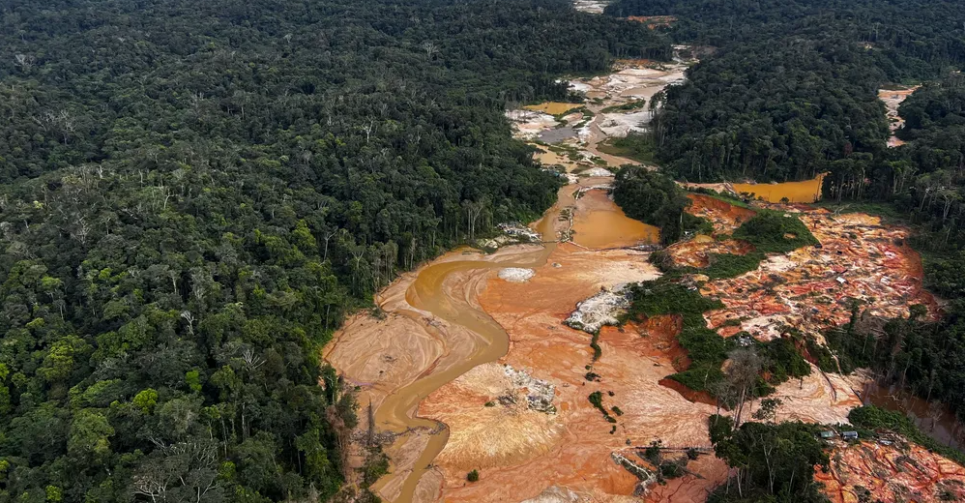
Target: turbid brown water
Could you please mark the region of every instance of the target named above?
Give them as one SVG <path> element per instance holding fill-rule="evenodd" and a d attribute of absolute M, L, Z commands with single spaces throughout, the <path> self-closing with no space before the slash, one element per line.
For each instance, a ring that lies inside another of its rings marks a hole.
<path fill-rule="evenodd" d="M 763 183 L 758 184 L 734 183 L 733 188 L 738 194 L 747 193 L 753 193 L 756 197 L 763 198 L 766 202 L 779 203 L 785 198 L 792 203 L 812 203 L 817 201 L 821 198 L 822 184 L 825 174 L 820 174 L 815 179 L 795 182 L 788 182 L 771 184 Z"/>
<path fill-rule="evenodd" d="M 573 203 L 574 186 L 560 189 L 560 201 L 546 212 L 534 227 L 542 235 L 543 245 L 512 255 L 507 260 L 466 260 L 440 261 L 422 268 L 405 292 L 405 303 L 418 310 L 427 312 L 452 326 L 468 330 L 474 337 L 473 346 L 468 355 L 454 364 L 441 369 L 431 366 L 412 382 L 389 393 L 377 408 L 374 419 L 378 430 L 400 433 L 416 430 L 431 431 L 427 445 L 420 451 L 410 473 L 395 476 L 404 477 L 394 503 L 408 503 L 414 500 L 419 483 L 449 439 L 449 429 L 441 422 L 418 417 L 416 413 L 419 403 L 434 391 L 479 365 L 497 360 L 508 352 L 509 337 L 503 328 L 471 301 L 472 291 L 457 296 L 445 288 L 447 280 L 465 275 L 510 267 L 535 268 L 545 263 L 556 247 L 557 229 L 562 208 Z M 594 204 L 591 210 L 579 215 L 574 224 L 579 235 L 575 242 L 590 248 L 606 248 L 628 246 L 641 242 L 653 242 L 659 239 L 659 231 L 655 228 L 630 219 L 601 191 L 590 191 Z M 599 155 L 611 166 L 637 163 L 625 158 L 600 154 L 595 145 L 606 138 L 594 122 L 586 150 Z M 579 104 L 550 103 L 526 108 L 557 114 L 579 106 Z M 584 188 L 611 182 L 612 178 L 582 179 L 580 186 Z M 389 477 L 384 477 L 371 488 L 386 497 L 386 491 L 380 491 L 389 484 Z M 436 330 L 438 339 L 445 340 L 446 334 L 429 324 L 428 331 Z M 398 479 L 391 483 L 399 487 Z"/>
<path fill-rule="evenodd" d="M 559 213 L 558 207 L 554 205 L 536 225 L 545 242 L 542 246 L 509 262 L 498 262 L 474 260 L 442 262 L 423 268 L 406 292 L 406 301 L 414 308 L 429 312 L 451 324 L 467 328 L 481 339 L 466 359 L 442 371 L 435 372 L 430 368 L 424 376 L 390 394 L 376 411 L 375 418 L 378 429 L 399 432 L 426 427 L 434 432 L 403 484 L 396 503 L 411 502 L 418 482 L 448 441 L 448 431 L 443 423 L 414 416 L 418 403 L 435 390 L 478 365 L 495 361 L 507 353 L 509 342 L 506 332 L 492 318 L 465 299 L 449 296 L 442 287 L 446 279 L 455 274 L 472 270 L 492 270 L 510 267 L 529 268 L 542 265 L 555 247 L 555 232 L 553 224 Z"/>
<path fill-rule="evenodd" d="M 641 242 L 650 243 L 659 243 L 659 228 L 630 218 L 621 209 L 608 199 L 605 190 L 594 190 L 586 193 L 583 198 L 589 200 L 592 211 L 577 215 L 573 222 L 574 241 L 583 246 L 593 249 L 599 249 L 631 246 Z"/>
<path fill-rule="evenodd" d="M 865 404 L 871 404 L 881 408 L 900 412 L 904 414 L 926 434 L 945 445 L 965 451 L 965 430 L 957 419 L 955 414 L 945 406 L 937 402 L 929 402 L 895 386 L 885 386 L 872 382 L 865 389 L 862 397 Z"/>

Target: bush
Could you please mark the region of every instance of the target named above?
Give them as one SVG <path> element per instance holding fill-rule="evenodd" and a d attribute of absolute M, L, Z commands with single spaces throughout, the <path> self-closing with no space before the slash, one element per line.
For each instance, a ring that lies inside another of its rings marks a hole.
<path fill-rule="evenodd" d="M 470 482 L 477 482 L 479 479 L 479 475 L 478 470 L 474 469 L 468 473 L 467 476 L 467 480 Z"/>
<path fill-rule="evenodd" d="M 753 244 L 758 251 L 764 253 L 786 253 L 804 246 L 819 244 L 818 241 L 798 218 L 777 211 L 767 210 L 760 210 L 754 217 L 743 224 L 734 232 L 733 237 L 737 239 L 742 239 Z"/>

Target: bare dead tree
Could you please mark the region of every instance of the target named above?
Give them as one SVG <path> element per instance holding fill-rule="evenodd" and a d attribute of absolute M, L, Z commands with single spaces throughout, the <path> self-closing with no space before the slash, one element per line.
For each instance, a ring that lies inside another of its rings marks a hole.
<path fill-rule="evenodd" d="M 35 60 L 34 56 L 20 53 L 14 56 L 14 61 L 17 66 L 20 67 L 23 72 L 27 74 L 34 64 Z"/>

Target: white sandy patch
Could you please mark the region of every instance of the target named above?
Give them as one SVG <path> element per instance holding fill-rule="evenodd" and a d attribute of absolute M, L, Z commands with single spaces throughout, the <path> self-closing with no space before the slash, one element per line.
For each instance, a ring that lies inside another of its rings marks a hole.
<path fill-rule="evenodd" d="M 498 272 L 498 277 L 506 281 L 517 283 L 522 283 L 527 281 L 532 278 L 535 274 L 534 270 L 522 268 L 504 268 Z"/>
<path fill-rule="evenodd" d="M 617 317 L 629 307 L 630 303 L 627 295 L 622 292 L 616 292 L 605 290 L 579 303 L 576 310 L 565 321 L 568 325 L 590 333 L 597 332 L 603 325 L 614 325 L 618 323 Z"/>

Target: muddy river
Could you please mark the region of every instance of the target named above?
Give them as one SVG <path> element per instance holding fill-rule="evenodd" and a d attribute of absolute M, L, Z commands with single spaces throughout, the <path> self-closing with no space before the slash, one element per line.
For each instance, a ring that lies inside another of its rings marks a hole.
<path fill-rule="evenodd" d="M 388 395 L 376 411 L 375 420 L 380 429 L 398 432 L 419 428 L 429 428 L 433 433 L 410 473 L 405 479 L 395 503 L 411 502 L 419 480 L 445 445 L 449 436 L 447 428 L 440 422 L 416 417 L 414 413 L 419 403 L 435 390 L 482 363 L 495 361 L 507 353 L 509 339 L 504 329 L 488 315 L 464 298 L 452 297 L 442 286 L 450 276 L 472 270 L 496 270 L 509 267 L 530 268 L 542 265 L 555 247 L 556 236 L 552 223 L 559 213 L 555 206 L 534 226 L 547 243 L 509 262 L 471 261 L 449 261 L 427 266 L 421 270 L 406 292 L 405 301 L 414 308 L 427 312 L 449 323 L 468 329 L 480 339 L 470 354 L 459 363 L 439 372 L 428 370 L 426 375 Z"/>
<path fill-rule="evenodd" d="M 576 501 L 577 493 L 594 501 L 622 501 L 636 490 L 638 479 L 614 461 L 614 456 L 635 456 L 633 448 L 660 439 L 665 445 L 707 447 L 706 417 L 715 411 L 712 405 L 692 402 L 659 382 L 673 369 L 678 349 L 654 326 L 600 330 L 601 355 L 594 358 L 589 335 L 562 323 L 581 301 L 624 284 L 656 278 L 660 274 L 635 245 L 660 242 L 659 229 L 627 217 L 607 196 L 613 176 L 588 176 L 604 163 L 608 169 L 636 162 L 599 151 L 597 144 L 623 131 L 622 118 L 600 112 L 603 108 L 656 92 L 683 77 L 684 64 L 658 70 L 632 68 L 572 84 L 604 101 L 586 104 L 593 116 L 574 134 L 567 132 L 565 155 L 545 151 L 537 157 L 543 163 L 565 165 L 571 184 L 560 188 L 557 203 L 530 227 L 540 235 L 543 243 L 506 246 L 489 255 L 466 248 L 449 253 L 396 280 L 375 298 L 384 315 L 377 318 L 362 312 L 350 318 L 325 349 L 323 356 L 357 389 L 359 402 L 373 412 L 361 416 L 359 432 L 374 431 L 391 464 L 389 473 L 370 488 L 385 501 L 404 503 L 416 501 Z M 778 392 L 789 405 L 778 418 L 838 424 L 860 400 L 844 377 L 821 378 L 816 372 L 810 378 L 780 386 Z M 691 466 L 697 473 L 651 489 L 650 500 L 701 501 L 728 475 L 725 464 L 713 456 L 705 456 Z M 753 193 L 768 201 L 812 202 L 820 197 L 821 176 L 812 180 L 779 184 L 726 184 L 726 190 Z M 516 136 L 526 140 L 559 126 L 555 118 L 529 114 L 516 122 Z M 591 391 L 605 392 L 606 406 L 620 410 L 616 424 L 608 423 L 586 398 Z M 960 434 L 953 419 L 937 417 L 933 428 L 950 441 Z M 576 107 L 570 103 L 548 103 L 527 108 L 557 115 Z M 349 466 L 361 467 L 366 456 L 364 442 L 356 441 L 351 447 Z M 535 387 L 549 390 L 548 409 L 529 407 Z M 885 407 L 892 392 L 872 391 L 870 401 Z M 933 424 L 925 410 L 914 412 L 926 432 Z M 525 279 L 507 280 L 502 272 L 511 267 Z M 466 473 L 479 468 L 480 482 L 466 483 Z M 584 377 L 591 367 L 601 380 L 589 381 Z"/>

